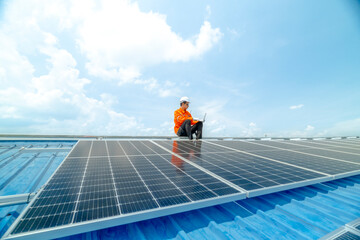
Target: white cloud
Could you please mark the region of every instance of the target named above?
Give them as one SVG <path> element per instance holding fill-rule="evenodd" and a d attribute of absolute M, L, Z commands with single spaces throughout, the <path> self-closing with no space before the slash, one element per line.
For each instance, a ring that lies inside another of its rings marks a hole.
<path fill-rule="evenodd" d="M 357 118 L 353 119 L 339 122 L 335 124 L 331 127 L 324 130 L 317 135 L 323 137 L 330 136 L 359 136 L 360 134 L 360 118 Z"/>
<path fill-rule="evenodd" d="M 298 104 L 300 105 L 294 105 L 289 107 L 290 110 L 294 110 L 299 109 L 305 106 L 302 104 Z"/>
<path fill-rule="evenodd" d="M 204 127 L 204 136 L 208 137 L 210 136 L 219 137 L 235 137 L 246 136 L 250 137 L 259 136 L 262 134 L 261 129 L 253 122 L 246 124 L 241 121 L 241 119 L 237 119 L 232 112 L 229 113 L 225 111 L 228 101 L 224 99 L 214 99 L 207 102 L 200 107 L 196 108 L 194 113 L 191 114 L 195 117 L 198 116 L 204 116 L 201 114 L 207 113 L 206 120 Z"/>
<path fill-rule="evenodd" d="M 82 23 L 78 28 L 78 44 L 83 52 L 88 58 L 87 68 L 92 75 L 112 79 L 116 79 L 122 82 L 128 82 L 131 78 L 136 79 L 143 68 L 163 62 L 170 62 L 187 61 L 201 56 L 220 40 L 222 34 L 218 28 L 213 29 L 208 21 L 204 21 L 199 33 L 192 38 L 188 39 L 183 39 L 173 31 L 166 21 L 166 16 L 158 13 L 150 12 L 141 12 L 137 4 L 124 0 L 122 1 L 103 1 L 99 7 L 91 9 L 87 14 L 82 17 Z"/>
<path fill-rule="evenodd" d="M 243 136 L 246 137 L 257 137 L 262 135 L 262 133 L 261 129 L 257 127 L 256 123 L 252 122 L 251 121 L 246 129 L 245 127 L 242 131 Z"/>
<path fill-rule="evenodd" d="M 17 86 L 27 84 L 27 81 L 32 75 L 35 70 L 33 66 L 28 59 L 28 58 L 20 54 L 18 50 L 16 45 L 16 41 L 7 35 L 6 32 L 0 31 L 0 78 L 1 90 L 6 86 L 19 87 Z M 16 81 L 13 80 L 16 79 Z"/>
<path fill-rule="evenodd" d="M 163 85 L 159 84 L 158 80 L 154 78 L 149 78 L 151 79 L 142 80 L 138 79 L 134 82 L 135 84 L 144 85 L 145 90 L 149 92 L 155 93 L 158 96 L 163 98 L 165 97 L 174 96 L 178 96 L 180 93 L 181 92 L 179 88 L 175 86 L 175 83 L 168 81 L 166 81 Z"/>
<path fill-rule="evenodd" d="M 137 4 L 128 0 L 112 1 L 64 1 L 58 0 L 50 1 L 34 0 L 25 2 L 15 0 L 6 4 L 0 31 L 0 112 L 0 123 L 13 119 L 22 121 L 23 127 L 8 128 L 4 123 L 0 125 L 0 132 L 11 132 L 77 134 L 139 135 L 147 133 L 154 135 L 161 133 L 155 128 L 146 127 L 134 117 L 120 112 L 114 107 L 118 102 L 117 97 L 105 92 L 97 96 L 90 96 L 85 89 L 96 81 L 109 79 L 117 82 L 119 87 L 129 83 L 140 85 L 147 91 L 159 97 L 166 97 L 180 95 L 181 91 L 175 83 L 150 77 L 143 78 L 142 73 L 146 68 L 160 63 L 186 61 L 198 58 L 211 49 L 222 37 L 220 29 L 212 27 L 207 20 L 200 27 L 199 33 L 188 39 L 184 39 L 172 30 L 166 21 L 166 16 L 152 12 L 141 12 Z M 90 77 L 83 78 L 78 66 L 81 60 L 81 65 L 85 65 Z"/>
<path fill-rule="evenodd" d="M 305 128 L 305 131 L 312 131 L 316 128 L 310 125 L 306 125 L 308 126 Z"/>
<path fill-rule="evenodd" d="M 24 55 L 22 55 L 15 44 L 7 44 L 3 51 L 0 66 L 6 66 L 1 77 L 0 102 L 0 118 L 1 124 L 0 131 L 6 133 L 15 132 L 44 134 L 124 134 L 130 130 L 134 129 L 134 135 L 141 133 L 142 125 L 137 122 L 135 118 L 115 111 L 111 107 L 114 101 L 108 94 L 102 94 L 100 100 L 87 96 L 84 87 L 92 82 L 88 79 L 79 77 L 79 71 L 76 67 L 77 63 L 71 53 L 66 50 L 57 47 L 57 38 L 52 34 L 42 31 L 37 27 L 33 28 L 42 38 L 37 39 L 38 52 L 46 57 L 47 66 L 46 73 L 39 76 L 34 76 L 34 67 Z M 12 129 L 6 126 L 7 119 L 22 122 L 22 127 L 16 126 Z M 10 34 L 0 41 L 8 41 L 19 33 Z"/>
<path fill-rule="evenodd" d="M 0 90 L 0 100 L 3 106 L 0 107 L 7 112 L 0 118 L 21 118 L 27 120 L 30 129 L 35 133 L 81 134 L 126 134 L 131 129 L 135 129 L 134 133 L 139 132 L 141 126 L 137 123 L 135 118 L 127 116 L 125 114 L 114 111 L 111 106 L 114 101 L 109 95 L 101 94 L 102 100 L 87 97 L 83 87 L 91 82 L 87 79 L 79 78 L 79 72 L 76 68 L 76 62 L 70 53 L 65 50 L 52 47 L 43 52 L 49 55 L 48 61 L 51 65 L 48 74 L 32 78 L 28 88 L 17 89 L 11 87 Z M 4 128 L 0 131 L 6 131 Z"/>

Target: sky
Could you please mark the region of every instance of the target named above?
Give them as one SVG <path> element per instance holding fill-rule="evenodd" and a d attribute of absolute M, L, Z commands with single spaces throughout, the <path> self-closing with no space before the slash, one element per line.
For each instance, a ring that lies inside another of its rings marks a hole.
<path fill-rule="evenodd" d="M 83 135 L 150 136 L 175 136 L 173 116 L 182 96 L 188 96 L 191 102 L 189 109 L 194 117 L 201 117 L 207 112 L 203 137 L 309 137 L 360 136 L 360 1 L 350 0 L 321 0 L 315 1 L 259 0 L 199 1 L 121 0 L 114 1 L 102 0 L 55 1 L 35 0 L 2 0 L 0 4 L 0 134 L 60 134 Z"/>

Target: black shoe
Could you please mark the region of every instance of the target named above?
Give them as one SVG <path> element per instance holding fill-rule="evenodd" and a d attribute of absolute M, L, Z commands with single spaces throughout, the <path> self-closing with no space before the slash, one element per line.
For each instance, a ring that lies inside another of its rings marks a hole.
<path fill-rule="evenodd" d="M 196 134 L 196 140 L 202 139 L 202 132 L 200 131 L 199 130 Z"/>

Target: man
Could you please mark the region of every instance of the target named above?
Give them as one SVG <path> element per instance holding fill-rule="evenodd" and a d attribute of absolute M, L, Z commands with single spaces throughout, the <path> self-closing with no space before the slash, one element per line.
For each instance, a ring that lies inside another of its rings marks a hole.
<path fill-rule="evenodd" d="M 180 108 L 175 111 L 174 114 L 174 121 L 175 125 L 174 130 L 176 134 L 180 137 L 181 136 L 187 136 L 191 141 L 193 138 L 193 134 L 195 133 L 196 134 L 196 138 L 197 140 L 202 138 L 202 131 L 203 123 L 200 121 L 194 121 L 191 115 L 187 110 L 190 102 L 188 97 L 182 97 L 180 100 Z"/>

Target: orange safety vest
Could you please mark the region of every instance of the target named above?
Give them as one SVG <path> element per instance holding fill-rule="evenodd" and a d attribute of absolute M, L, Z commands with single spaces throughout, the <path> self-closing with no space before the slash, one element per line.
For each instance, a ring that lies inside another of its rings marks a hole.
<path fill-rule="evenodd" d="M 176 135 L 177 133 L 177 132 L 180 127 L 185 120 L 190 119 L 191 121 L 191 125 L 193 125 L 197 123 L 199 121 L 194 121 L 191 115 L 188 111 L 184 110 L 181 107 L 174 112 L 174 124 L 175 122 L 174 130 Z"/>

